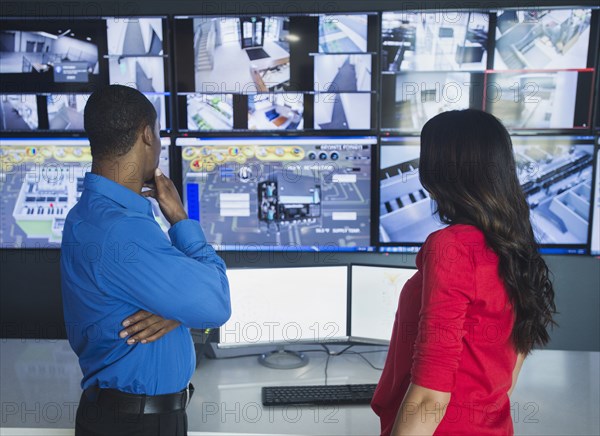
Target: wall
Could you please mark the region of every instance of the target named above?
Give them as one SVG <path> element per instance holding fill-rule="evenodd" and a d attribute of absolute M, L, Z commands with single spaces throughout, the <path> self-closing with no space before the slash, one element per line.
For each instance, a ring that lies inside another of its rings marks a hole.
<path fill-rule="evenodd" d="M 47 338 L 64 338 L 60 287 L 59 258 L 60 252 L 56 250 L 35 251 L 31 250 L 2 250 L 0 254 L 0 338 L 12 337 Z M 551 332 L 549 349 L 600 351 L 600 259 L 586 256 L 544 256 L 554 276 L 556 299 L 559 314 L 556 319 L 560 325 Z M 352 263 L 415 266 L 415 255 L 371 253 L 303 253 L 271 254 L 254 252 L 240 253 L 229 252 L 222 254 L 229 268 L 246 267 L 274 267 L 324 265 L 343 265 Z"/>

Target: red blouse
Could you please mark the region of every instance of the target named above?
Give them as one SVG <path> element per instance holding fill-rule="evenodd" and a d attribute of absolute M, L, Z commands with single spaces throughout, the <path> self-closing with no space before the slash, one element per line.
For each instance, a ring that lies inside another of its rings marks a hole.
<path fill-rule="evenodd" d="M 518 356 L 510 338 L 514 320 L 512 306 L 502 281 L 498 274 L 498 257 L 486 245 L 483 233 L 475 227 L 467 225 L 454 225 L 430 234 L 417 256 L 417 272 L 405 285 L 401 293 L 389 350 L 385 366 L 371 405 L 376 414 L 380 417 L 382 435 L 390 435 L 398 411 L 410 382 L 429 389 L 451 393 L 450 403 L 434 435 L 504 435 L 513 433 L 508 392 L 512 383 L 512 373 Z"/>

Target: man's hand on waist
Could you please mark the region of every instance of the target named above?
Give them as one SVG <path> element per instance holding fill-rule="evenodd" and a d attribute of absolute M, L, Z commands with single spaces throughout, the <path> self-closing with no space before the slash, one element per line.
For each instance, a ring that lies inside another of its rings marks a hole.
<path fill-rule="evenodd" d="M 120 338 L 127 338 L 127 343 L 131 345 L 135 343 L 141 343 L 143 344 L 155 341 L 165 335 L 179 326 L 180 322 L 172 320 L 167 320 L 159 316 L 144 310 L 141 310 L 126 318 L 121 324 L 126 328 L 119 333 Z"/>

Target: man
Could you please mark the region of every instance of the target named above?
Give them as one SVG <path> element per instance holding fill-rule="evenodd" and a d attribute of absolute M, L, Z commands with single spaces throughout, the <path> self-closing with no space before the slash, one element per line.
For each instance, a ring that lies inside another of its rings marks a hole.
<path fill-rule="evenodd" d="M 76 417 L 76 435 L 174 435 L 187 434 L 187 419 L 185 409 L 190 397 L 189 382 L 195 367 L 195 355 L 189 327 L 208 328 L 220 326 L 230 317 L 229 287 L 224 263 L 207 242 L 198 223 L 188 218 L 174 184 L 158 168 L 161 145 L 156 111 L 150 101 L 135 89 L 116 84 L 98 90 L 91 95 L 85 107 L 84 126 L 89 139 L 93 158 L 92 171 L 86 174 L 81 198 L 68 215 L 65 223 L 61 256 L 61 270 L 65 320 L 70 344 L 78 356 L 83 375 L 83 391 Z M 162 212 L 171 225 L 168 239 L 154 219 L 148 196 L 157 200 Z M 152 189 L 142 192 L 144 185 Z"/>

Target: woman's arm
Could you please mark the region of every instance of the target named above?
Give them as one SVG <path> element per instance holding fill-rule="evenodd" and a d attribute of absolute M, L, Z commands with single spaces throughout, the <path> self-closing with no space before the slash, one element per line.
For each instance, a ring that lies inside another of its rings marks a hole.
<path fill-rule="evenodd" d="M 525 354 L 519 353 L 521 354 L 518 354 L 516 363 L 513 371 L 512 378 L 512 383 L 511 387 L 508 392 L 508 396 L 510 397 L 516 385 L 518 377 L 519 374 L 525 358 Z"/>
<path fill-rule="evenodd" d="M 450 393 L 433 390 L 411 383 L 398 412 L 392 432 L 392 436 L 417 435 L 432 435 L 435 431 L 442 419 L 444 415 L 451 396 Z"/>

